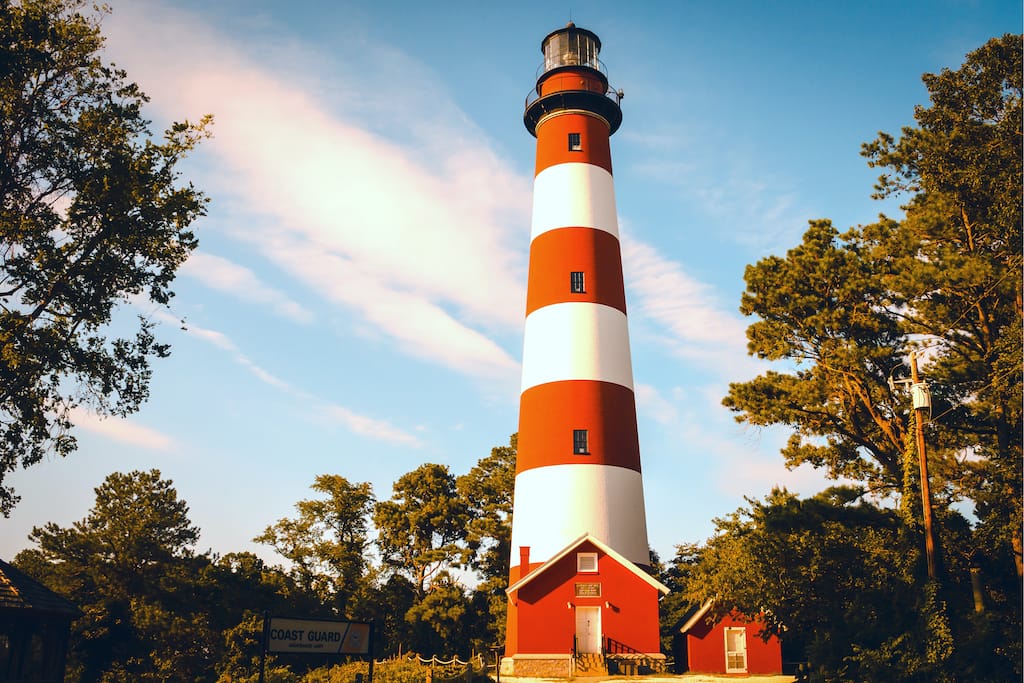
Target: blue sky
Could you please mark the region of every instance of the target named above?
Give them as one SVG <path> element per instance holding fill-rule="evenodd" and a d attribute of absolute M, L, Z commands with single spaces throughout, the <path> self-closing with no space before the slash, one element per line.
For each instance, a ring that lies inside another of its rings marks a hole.
<path fill-rule="evenodd" d="M 570 19 L 600 35 L 611 84 L 625 91 L 623 125 L 612 141 L 651 545 L 665 558 L 677 543 L 704 541 L 713 531 L 712 520 L 781 484 L 808 496 L 829 483 L 811 469 L 785 470 L 778 452 L 786 432 L 745 428 L 719 404 L 729 385 L 766 369 L 745 354 L 745 321 L 737 311 L 745 265 L 796 245 L 809 219 L 831 218 L 840 228 L 869 222 L 898 206 L 870 200 L 875 173 L 859 155 L 860 143 L 912 123 L 913 106 L 927 101 L 919 75 L 961 65 L 965 53 L 1001 33 L 1022 31 L 1019 1 L 897 2 L 518 2 L 130 2 L 122 0 L 104 22 L 108 54 L 153 98 L 148 113 L 158 130 L 173 120 L 215 114 L 214 135 L 181 168 L 210 198 L 209 215 L 195 224 L 201 247 L 180 272 L 170 312 L 132 304 L 124 312 L 154 315 L 174 355 L 155 364 L 151 401 L 126 421 L 79 415 L 80 450 L 66 460 L 53 459 L 9 477 L 23 501 L 0 527 L 0 558 L 14 557 L 34 525 L 81 520 L 93 503 L 93 490 L 110 472 L 157 468 L 175 483 L 203 534 L 198 550 L 252 550 L 274 563 L 280 558 L 250 540 L 293 509 L 319 473 L 372 482 L 378 499 L 390 498 L 392 481 L 425 462 L 440 462 L 461 475 L 516 431 L 534 147 L 520 117 L 541 60 L 540 39 Z"/>

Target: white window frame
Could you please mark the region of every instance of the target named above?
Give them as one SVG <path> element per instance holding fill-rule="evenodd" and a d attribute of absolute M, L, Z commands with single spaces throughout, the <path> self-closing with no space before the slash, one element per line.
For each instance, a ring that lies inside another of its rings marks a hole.
<path fill-rule="evenodd" d="M 576 555 L 577 563 L 577 573 L 598 573 L 598 554 L 595 552 L 581 552 Z"/>

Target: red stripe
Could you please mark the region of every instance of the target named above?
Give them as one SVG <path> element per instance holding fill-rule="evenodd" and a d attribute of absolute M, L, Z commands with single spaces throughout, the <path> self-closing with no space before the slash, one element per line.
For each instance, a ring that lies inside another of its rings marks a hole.
<path fill-rule="evenodd" d="M 608 124 L 602 118 L 573 111 L 552 116 L 542 121 L 536 129 L 537 141 L 535 175 L 553 165 L 572 162 L 587 163 L 598 166 L 612 173 Z M 568 142 L 569 133 L 580 133 L 581 151 L 570 151 Z"/>
<path fill-rule="evenodd" d="M 533 468 L 561 464 L 605 464 L 640 471 L 640 461 L 635 401 L 633 390 L 614 383 L 586 380 L 570 380 L 542 384 L 526 390 L 521 396 L 517 466 L 517 473 Z M 577 429 L 588 429 L 589 455 L 580 455 L 573 453 L 573 432 Z"/>
<path fill-rule="evenodd" d="M 566 70 L 543 77 L 540 95 L 544 96 L 561 91 L 585 90 L 602 94 L 607 90 L 607 83 L 591 71 L 583 70 Z"/>
<path fill-rule="evenodd" d="M 550 304 L 568 302 L 592 302 L 611 306 L 625 313 L 626 308 L 620 248 L 618 239 L 607 231 L 591 228 L 562 228 L 543 232 L 532 241 L 530 250 L 527 304 L 527 315 L 537 309 Z M 572 271 L 584 273 L 584 293 L 572 293 L 570 285 Z"/>

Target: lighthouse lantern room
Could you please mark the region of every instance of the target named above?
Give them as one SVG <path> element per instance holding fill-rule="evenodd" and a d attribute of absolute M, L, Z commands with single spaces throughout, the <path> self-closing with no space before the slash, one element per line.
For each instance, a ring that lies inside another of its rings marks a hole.
<path fill-rule="evenodd" d="M 524 125 L 537 138 L 534 195 L 524 338 L 518 448 L 513 510 L 505 657 L 501 673 L 517 676 L 572 676 L 586 672 L 664 670 L 664 658 L 660 653 L 658 599 L 668 589 L 648 575 L 649 559 L 631 359 L 609 140 L 622 121 L 620 92 L 611 91 L 600 56 L 599 36 L 572 23 L 547 35 L 540 45 L 544 56 L 535 87 L 525 102 Z"/>

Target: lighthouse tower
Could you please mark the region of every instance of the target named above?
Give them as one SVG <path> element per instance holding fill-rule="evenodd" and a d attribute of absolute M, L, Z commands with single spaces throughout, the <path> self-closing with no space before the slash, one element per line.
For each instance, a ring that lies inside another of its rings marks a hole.
<path fill-rule="evenodd" d="M 574 675 L 588 669 L 631 664 L 659 668 L 658 598 L 668 590 L 646 573 L 649 557 L 623 278 L 609 140 L 621 123 L 620 93 L 612 93 L 599 55 L 601 44 L 597 34 L 570 24 L 547 35 L 542 42 L 544 61 L 534 90 L 528 98 L 523 122 L 537 140 L 533 211 L 523 359 L 518 449 L 512 526 L 509 597 L 504 672 L 514 675 Z"/>

